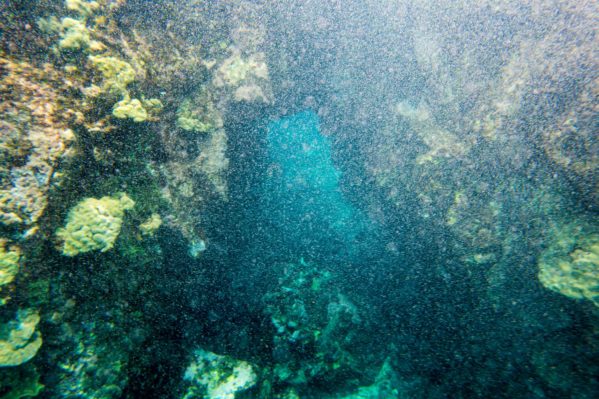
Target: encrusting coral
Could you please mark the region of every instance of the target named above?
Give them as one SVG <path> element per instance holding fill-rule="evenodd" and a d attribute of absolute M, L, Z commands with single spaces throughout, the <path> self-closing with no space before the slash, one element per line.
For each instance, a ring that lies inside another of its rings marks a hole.
<path fill-rule="evenodd" d="M 122 193 L 114 197 L 106 196 L 100 199 L 88 198 L 81 201 L 70 210 L 65 227 L 57 230 L 56 235 L 62 242 L 62 253 L 67 256 L 72 256 L 96 250 L 106 252 L 112 248 L 120 232 L 125 211 L 133 209 L 135 202 L 125 194 Z"/>

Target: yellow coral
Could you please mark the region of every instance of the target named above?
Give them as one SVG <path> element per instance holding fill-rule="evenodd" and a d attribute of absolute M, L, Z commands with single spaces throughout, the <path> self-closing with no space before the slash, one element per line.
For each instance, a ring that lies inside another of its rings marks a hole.
<path fill-rule="evenodd" d="M 118 58 L 110 56 L 99 55 L 95 56 L 89 56 L 89 61 L 93 67 L 102 73 L 103 79 L 103 90 L 114 95 L 121 95 L 124 99 L 128 97 L 127 85 L 131 83 L 135 80 L 135 71 L 130 64 Z"/>
<path fill-rule="evenodd" d="M 545 287 L 568 297 L 578 299 L 588 299 L 599 307 L 599 234 L 586 234 L 574 225 L 563 227 L 557 234 L 553 244 L 542 254 L 539 264 L 539 279 Z"/>
<path fill-rule="evenodd" d="M 148 120 L 148 114 L 146 110 L 143 106 L 140 100 L 136 99 L 131 99 L 127 98 L 122 100 L 115 104 L 114 108 L 112 113 L 114 117 L 121 119 L 129 118 L 136 122 L 142 122 Z"/>
<path fill-rule="evenodd" d="M 159 214 L 154 213 L 143 223 L 139 227 L 140 232 L 145 236 L 152 236 L 158 229 L 162 224 L 162 220 Z"/>
<path fill-rule="evenodd" d="M 63 242 L 62 253 L 67 256 L 74 256 L 78 254 L 96 250 L 106 252 L 112 248 L 120 232 L 125 211 L 133 208 L 136 203 L 125 194 L 120 194 L 115 197 L 104 196 L 100 199 L 88 198 L 83 200 L 70 210 L 65 227 L 57 230 L 56 235 Z"/>
<path fill-rule="evenodd" d="M 91 14 L 100 8 L 100 5 L 95 1 L 73 0 L 65 0 L 65 5 L 68 10 L 74 11 L 83 16 L 87 16 Z"/>
<path fill-rule="evenodd" d="M 4 239 L 0 239 L 0 287 L 7 284 L 11 283 L 14 279 L 18 271 L 19 265 L 20 252 L 17 247 L 11 247 L 6 250 L 6 243 Z"/>
<path fill-rule="evenodd" d="M 157 99 L 141 100 L 135 99 L 131 99 L 127 86 L 135 80 L 136 74 L 134 68 L 128 63 L 116 57 L 101 55 L 89 56 L 89 61 L 93 67 L 102 73 L 103 81 L 101 89 L 93 84 L 86 90 L 86 94 L 91 97 L 96 97 L 103 93 L 122 98 L 121 100 L 115 103 L 112 113 L 114 117 L 121 119 L 129 118 L 136 122 L 142 122 L 148 120 L 149 116 L 148 110 L 152 113 L 158 113 L 162 108 L 162 103 Z"/>
<path fill-rule="evenodd" d="M 40 319 L 39 315 L 35 311 L 29 310 L 22 310 L 18 312 L 17 319 L 8 323 L 0 329 L 0 367 L 18 366 L 28 361 L 35 356 L 42 344 L 41 334 L 35 330 Z"/>
<path fill-rule="evenodd" d="M 90 35 L 84 22 L 71 18 L 67 17 L 62 19 L 61 28 L 61 39 L 59 42 L 59 48 L 70 50 L 78 50 L 88 48 L 91 41 Z"/>

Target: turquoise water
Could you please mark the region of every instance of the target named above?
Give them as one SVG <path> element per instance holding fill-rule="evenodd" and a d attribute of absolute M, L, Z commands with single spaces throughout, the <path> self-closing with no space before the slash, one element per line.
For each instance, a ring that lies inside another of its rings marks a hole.
<path fill-rule="evenodd" d="M 364 240 L 367 234 L 367 222 L 363 214 L 345 199 L 340 184 L 341 174 L 331 158 L 331 141 L 319 132 L 319 119 L 313 111 L 304 111 L 269 123 L 267 136 L 268 146 L 268 167 L 263 185 L 260 204 L 264 217 L 264 221 L 273 229 L 268 231 L 277 237 L 277 243 L 285 248 L 292 249 L 292 256 L 298 258 L 311 253 L 320 258 L 333 257 L 336 251 L 343 251 L 345 256 L 350 257 L 361 249 L 360 239 Z"/>

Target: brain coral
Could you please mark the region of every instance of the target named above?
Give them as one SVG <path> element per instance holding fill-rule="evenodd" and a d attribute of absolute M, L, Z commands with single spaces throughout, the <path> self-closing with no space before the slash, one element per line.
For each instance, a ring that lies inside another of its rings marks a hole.
<path fill-rule="evenodd" d="M 114 197 L 106 196 L 99 199 L 93 198 L 84 199 L 72 208 L 68 214 L 66 226 L 57 230 L 56 235 L 62 242 L 62 254 L 72 256 L 96 250 L 103 252 L 110 250 L 113 246 L 120 231 L 125 210 L 131 210 L 136 203 L 125 194 L 121 193 Z"/>

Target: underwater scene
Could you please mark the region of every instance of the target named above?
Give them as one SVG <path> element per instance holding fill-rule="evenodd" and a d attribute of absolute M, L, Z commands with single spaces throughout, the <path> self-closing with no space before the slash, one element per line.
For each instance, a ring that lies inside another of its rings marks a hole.
<path fill-rule="evenodd" d="M 0 399 L 38 398 L 111 399 L 320 399 L 599 398 L 599 1 L 575 0 L 0 0 Z"/>

